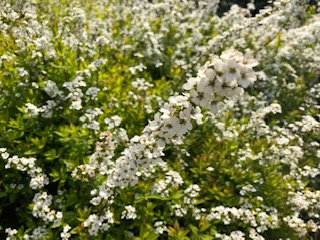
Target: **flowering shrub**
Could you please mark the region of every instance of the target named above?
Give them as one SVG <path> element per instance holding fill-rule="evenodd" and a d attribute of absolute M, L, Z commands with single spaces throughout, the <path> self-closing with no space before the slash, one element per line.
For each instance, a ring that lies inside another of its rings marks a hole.
<path fill-rule="evenodd" d="M 303 0 L 277 0 L 253 16 L 254 4 L 249 4 L 245 9 L 235 5 L 220 17 L 216 14 L 220 1 L 155 0 L 151 1 L 77 1 L 5 1 L 0 2 L 0 187 L 0 235 L 7 239 L 204 239 L 318 239 L 320 234 L 320 113 L 320 61 L 320 7 Z"/>

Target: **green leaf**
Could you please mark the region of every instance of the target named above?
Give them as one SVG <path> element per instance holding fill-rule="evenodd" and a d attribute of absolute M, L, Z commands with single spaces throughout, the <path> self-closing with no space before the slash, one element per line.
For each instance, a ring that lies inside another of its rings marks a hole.
<path fill-rule="evenodd" d="M 146 239 L 147 240 L 154 240 L 158 239 L 159 235 L 153 232 L 149 232 L 149 234 Z"/>
<path fill-rule="evenodd" d="M 184 195 L 184 191 L 182 190 L 180 190 L 178 191 L 171 196 L 172 199 L 179 199 L 183 197 Z"/>
<path fill-rule="evenodd" d="M 203 221 L 202 220 L 199 224 L 200 230 L 200 232 L 203 232 L 208 229 L 211 225 L 210 223 Z"/>
<path fill-rule="evenodd" d="M 60 177 L 60 172 L 54 169 L 53 168 L 51 173 L 48 174 L 53 178 L 53 182 L 55 182 L 59 180 L 60 180 L 61 176 Z"/>
<path fill-rule="evenodd" d="M 69 132 L 67 131 L 62 132 L 60 131 L 54 131 L 54 133 L 61 137 L 65 138 L 69 136 Z"/>
<path fill-rule="evenodd" d="M 181 229 L 178 221 L 176 221 L 173 227 L 169 226 L 168 229 L 168 235 L 172 237 L 174 238 L 172 239 L 181 240 L 186 240 L 190 238 L 186 237 L 189 232 L 189 230 L 186 230 L 182 228 Z"/>
<path fill-rule="evenodd" d="M 210 240 L 214 239 L 214 237 L 210 235 L 200 235 L 200 239 L 203 240 Z"/>
<path fill-rule="evenodd" d="M 45 156 L 47 160 L 52 161 L 58 158 L 59 158 L 60 155 L 57 155 L 57 153 L 55 149 L 52 149 L 48 151 L 49 152 L 44 153 L 44 157 Z"/>
<path fill-rule="evenodd" d="M 34 155 L 38 152 L 36 151 L 31 149 L 29 151 L 28 149 L 25 153 L 24 151 L 24 155 Z"/>
<path fill-rule="evenodd" d="M 72 234 L 79 234 L 81 232 L 81 228 L 80 227 L 76 227 L 74 228 L 69 232 Z"/>
<path fill-rule="evenodd" d="M 6 192 L 5 192 L 0 192 L 0 198 L 2 198 L 8 195 L 7 194 Z"/>
<path fill-rule="evenodd" d="M 198 236 L 198 232 L 199 232 L 198 228 L 191 224 L 189 226 L 191 230 L 191 231 L 194 235 Z"/>
<path fill-rule="evenodd" d="M 136 203 L 140 203 L 144 201 L 145 200 L 146 200 L 145 196 L 141 195 L 140 195 L 136 197 L 135 197 L 134 201 L 135 205 Z"/>
<path fill-rule="evenodd" d="M 166 200 L 170 199 L 167 197 L 165 197 L 158 195 L 153 194 L 149 196 L 146 198 L 151 199 Z"/>

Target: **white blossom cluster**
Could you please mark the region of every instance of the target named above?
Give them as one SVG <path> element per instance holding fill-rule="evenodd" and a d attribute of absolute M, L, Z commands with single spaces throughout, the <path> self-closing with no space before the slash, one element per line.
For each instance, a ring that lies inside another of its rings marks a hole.
<path fill-rule="evenodd" d="M 117 115 L 115 115 L 109 118 L 105 118 L 104 121 L 107 125 L 107 126 L 109 129 L 113 129 L 119 127 L 121 123 L 122 119 L 122 118 Z"/>
<path fill-rule="evenodd" d="M 40 167 L 36 167 L 35 163 L 37 159 L 32 157 L 28 158 L 23 157 L 19 158 L 19 157 L 15 155 L 11 157 L 6 148 L 0 148 L 1 156 L 6 162 L 5 169 L 13 168 L 23 172 L 27 172 L 31 179 L 29 185 L 31 189 L 40 189 L 44 187 L 45 185 L 49 184 L 49 179 L 47 176 Z"/>
<path fill-rule="evenodd" d="M 305 191 L 294 192 L 288 193 L 292 196 L 288 198 L 288 205 L 292 205 L 292 209 L 294 213 L 295 212 L 299 213 L 303 211 L 307 211 L 309 216 L 310 217 L 314 217 L 312 218 L 319 219 L 320 217 L 320 200 L 319 202 L 320 196 L 320 192 L 319 190 L 314 192 L 307 190 L 303 190 Z M 318 223 L 319 227 L 320 229 L 320 223 Z"/>
<path fill-rule="evenodd" d="M 60 234 L 61 240 L 67 240 L 71 237 L 71 233 L 69 231 L 71 230 L 71 226 L 69 225 L 65 225 L 63 228 L 63 230 Z"/>
<path fill-rule="evenodd" d="M 143 78 L 137 78 L 136 80 L 131 83 L 133 87 L 139 91 L 145 91 L 150 88 L 154 87 L 154 84 L 152 84 L 148 82 Z"/>
<path fill-rule="evenodd" d="M 109 132 L 105 131 L 100 133 L 99 141 L 96 142 L 96 148 L 95 152 L 91 155 L 89 160 L 89 164 L 83 164 L 74 169 L 71 175 L 77 179 L 83 179 L 87 174 L 91 178 L 95 177 L 98 175 L 106 175 L 110 174 L 112 170 L 110 170 L 114 167 L 114 163 L 112 160 L 117 143 L 113 139 L 113 135 Z"/>
<path fill-rule="evenodd" d="M 122 118 L 121 117 L 117 115 L 114 115 L 109 118 L 110 117 L 108 117 L 104 119 L 104 123 L 107 125 L 106 128 L 107 129 L 113 134 L 114 141 L 118 143 L 118 144 L 122 143 L 123 144 L 127 144 L 129 140 L 127 133 L 127 132 L 124 128 L 120 127 L 122 120 Z"/>
<path fill-rule="evenodd" d="M 177 217 L 182 217 L 187 214 L 187 208 L 184 207 L 180 204 L 174 204 L 170 206 L 172 207 L 171 208 L 172 210 L 171 215 L 173 215 Z"/>
<path fill-rule="evenodd" d="M 158 234 L 162 234 L 167 231 L 167 227 L 164 223 L 163 221 L 156 221 L 154 224 L 155 229 L 155 233 Z"/>
<path fill-rule="evenodd" d="M 84 227 L 88 227 L 89 228 L 88 231 L 91 236 L 97 236 L 99 231 L 106 231 L 110 228 L 110 224 L 112 224 L 114 223 L 113 214 L 110 210 L 106 210 L 105 214 L 102 216 L 98 216 L 95 214 L 91 214 L 84 222 Z"/>
<path fill-rule="evenodd" d="M 270 133 L 270 128 L 266 123 L 264 120 L 265 116 L 270 113 L 276 114 L 277 113 L 281 113 L 281 106 L 278 104 L 274 103 L 270 105 L 263 108 L 259 108 L 258 111 L 252 113 L 252 118 L 251 116 L 250 120 L 252 124 L 257 130 L 257 134 L 259 134 L 259 136 L 264 136 Z"/>
<path fill-rule="evenodd" d="M 51 80 L 47 80 L 45 83 L 44 90 L 51 98 L 54 98 L 58 97 L 63 98 L 64 96 L 63 97 L 63 92 L 60 90 L 59 89 L 57 85 L 54 81 Z"/>
<path fill-rule="evenodd" d="M 51 118 L 53 114 L 54 109 L 57 105 L 55 101 L 51 100 L 47 100 L 45 105 L 43 105 L 40 107 L 38 107 L 31 103 L 26 103 L 25 106 L 26 107 L 25 112 L 29 114 L 30 117 L 34 117 L 39 115 L 40 113 L 42 117 L 47 118 Z"/>
<path fill-rule="evenodd" d="M 48 231 L 46 225 L 42 225 L 44 226 L 40 226 L 34 229 L 33 228 L 32 234 L 27 234 L 27 233 L 23 235 L 23 240 L 39 240 L 43 239 L 48 235 Z M 6 240 L 14 240 L 18 239 L 18 231 L 15 229 L 10 228 L 6 228 L 5 231 L 5 232 L 7 235 Z"/>
<path fill-rule="evenodd" d="M 136 219 L 137 217 L 136 211 L 135 207 L 131 206 L 132 205 L 128 205 L 126 206 L 125 207 L 125 208 L 122 213 L 121 216 L 122 219 L 128 219 L 126 220 L 132 219 Z"/>
<path fill-rule="evenodd" d="M 199 72 L 197 77 L 189 79 L 184 87 L 190 91 L 182 95 L 170 97 L 167 103 L 155 114 L 154 120 L 147 125 L 144 130 L 144 134 L 139 137 L 134 137 L 131 141 L 132 145 L 123 152 L 123 156 L 117 159 L 114 171 L 105 184 L 122 188 L 128 185 L 136 185 L 138 177 L 138 167 L 147 168 L 160 161 L 163 154 L 162 150 L 169 142 L 177 143 L 181 142 L 181 137 L 187 133 L 192 127 L 191 120 L 195 120 L 198 124 L 202 124 L 202 116 L 200 108 L 197 104 L 205 106 L 210 108 L 210 104 L 214 102 L 215 96 L 219 96 L 220 102 L 225 97 L 235 97 L 242 94 L 244 90 L 241 86 L 246 87 L 255 80 L 253 71 L 251 66 L 255 66 L 256 62 L 251 58 L 247 58 L 237 51 L 231 50 L 222 54 L 221 58 L 214 58 L 211 63 L 208 62 Z M 205 101 L 209 104 L 203 104 L 193 99 L 192 94 L 196 94 L 198 90 L 201 95 L 203 89 L 207 89 L 203 85 L 211 89 L 211 93 L 207 92 Z M 218 70 L 212 69 L 210 64 L 216 64 Z M 218 87 L 208 87 L 215 84 Z"/>
<path fill-rule="evenodd" d="M 286 223 L 287 221 L 288 226 L 293 229 L 298 233 L 300 237 L 305 236 L 307 233 L 306 224 L 303 219 L 302 219 L 295 214 L 296 215 L 284 217 L 283 219 Z"/>
<path fill-rule="evenodd" d="M 103 200 L 113 202 L 114 194 L 114 188 L 124 188 L 129 185 L 133 186 L 137 184 L 140 174 L 139 169 L 147 169 L 162 162 L 161 158 L 164 154 L 162 151 L 166 145 L 172 142 L 176 144 L 180 142 L 183 135 L 192 129 L 191 119 L 200 124 L 202 123 L 202 116 L 200 107 L 195 104 L 199 104 L 202 107 L 208 107 L 216 101 L 216 96 L 219 96 L 219 101 L 221 101 L 226 97 L 236 97 L 244 93 L 242 87 L 246 87 L 255 80 L 254 73 L 251 67 L 257 64 L 251 57 L 247 58 L 238 52 L 233 50 L 223 53 L 221 58 L 216 58 L 209 63 L 209 62 L 200 70 L 196 78 L 190 78 L 184 87 L 189 91 L 181 95 L 170 97 L 168 102 L 155 114 L 155 118 L 145 127 L 143 135 L 132 138 L 130 146 L 124 150 L 121 157 L 116 160 L 115 166 L 112 170 L 107 179 L 100 187 L 98 194 L 91 201 L 92 204 L 97 205 Z M 192 94 L 195 95 L 199 91 L 199 97 L 207 87 L 211 90 L 211 94 L 207 92 L 205 101 L 210 104 L 204 104 L 192 98 Z M 178 204 L 173 206 L 177 215 L 181 216 L 185 215 L 187 210 Z M 174 179 L 178 177 L 169 173 L 167 177 Z M 182 177 L 177 183 L 179 184 L 183 183 Z M 214 68 L 216 62 L 216 69 Z"/>
<path fill-rule="evenodd" d="M 139 65 L 132 67 L 129 68 L 129 71 L 134 75 L 135 75 L 137 71 L 142 72 L 146 69 L 147 69 L 147 67 L 141 63 Z M 132 85 L 136 86 L 134 85 L 138 86 L 139 83 L 137 82 Z"/>
<path fill-rule="evenodd" d="M 300 123 L 300 121 L 295 123 L 296 126 L 301 128 L 301 131 L 304 132 L 316 132 L 314 133 L 320 132 L 320 122 L 319 122 L 313 117 L 308 115 L 306 116 L 302 116 L 302 119 Z"/>
<path fill-rule="evenodd" d="M 1 3 L 1 7 L 4 11 L 0 12 L 1 18 L 4 22 L 10 23 L 15 22 L 19 20 L 19 15 L 20 17 L 22 12 L 25 16 L 23 25 L 4 24 L 5 30 L 7 31 L 1 31 L 5 34 L 11 33 L 17 40 L 16 44 L 20 47 L 16 52 L 23 52 L 27 50 L 27 49 L 31 49 L 30 54 L 31 59 L 35 60 L 39 57 L 43 57 L 47 59 L 54 57 L 56 54 L 52 47 L 53 45 L 51 41 L 52 37 L 52 32 L 48 31 L 48 21 L 46 20 L 39 22 L 37 20 L 38 15 L 35 7 L 31 1 L 27 2 L 19 7 L 14 7 L 6 1 Z M 46 52 L 45 57 L 43 52 Z"/>
<path fill-rule="evenodd" d="M 243 186 L 241 190 L 240 191 L 240 195 L 242 195 L 242 196 L 247 194 L 249 192 L 255 192 L 257 191 L 252 184 L 248 184 L 248 185 Z"/>
<path fill-rule="evenodd" d="M 193 184 L 188 187 L 188 188 L 184 190 L 184 193 L 185 195 L 183 200 L 184 204 L 189 205 L 190 208 L 193 208 L 196 203 L 195 198 L 197 198 L 199 195 L 200 190 L 201 190 L 199 185 L 195 184 Z"/>
<path fill-rule="evenodd" d="M 290 60 L 289 64 L 294 69 L 296 64 L 298 64 L 302 67 L 310 69 L 310 71 L 319 71 L 319 60 L 316 53 L 320 50 L 319 44 L 317 44 L 317 40 L 320 36 L 320 17 L 316 15 L 307 21 L 309 23 L 301 27 L 293 28 L 285 32 L 282 39 L 286 42 L 286 46 L 281 49 L 277 56 L 278 60 L 283 59 Z M 313 45 L 313 49 L 310 48 L 310 45 Z"/>
<path fill-rule="evenodd" d="M 193 216 L 195 220 L 199 221 L 202 217 L 203 219 L 203 217 L 207 211 L 207 209 L 205 208 L 200 208 L 200 209 L 195 206 L 192 207 L 191 205 L 190 207 L 192 210 L 192 216 Z"/>
<path fill-rule="evenodd" d="M 37 227 L 33 230 L 31 235 L 29 234 L 24 234 L 23 239 L 27 240 L 31 239 L 29 240 L 40 240 L 44 238 L 48 235 L 48 231 L 46 225 L 41 226 Z"/>
<path fill-rule="evenodd" d="M 256 76 L 252 68 L 257 65 L 257 62 L 248 56 L 243 57 L 242 53 L 232 50 L 228 50 L 221 54 L 220 58 L 215 58 L 210 62 L 208 62 L 199 70 L 198 77 L 194 78 L 189 78 L 186 84 L 184 84 L 184 89 L 190 92 L 191 102 L 202 107 L 209 109 L 214 113 L 218 111 L 218 105 L 224 97 L 236 97 L 241 96 L 244 92 L 243 88 L 246 88 L 256 80 Z"/>
<path fill-rule="evenodd" d="M 100 91 L 100 89 L 96 87 L 90 87 L 86 90 L 85 94 L 90 97 L 91 100 L 98 100 L 98 94 Z"/>
<path fill-rule="evenodd" d="M 218 233 L 215 234 L 215 236 L 217 239 L 228 240 L 243 240 L 247 239 L 245 237 L 245 233 L 241 232 L 243 231 L 235 230 L 237 231 L 232 231 L 230 234 L 230 235 Z"/>
<path fill-rule="evenodd" d="M 171 170 L 167 172 L 166 173 L 166 178 L 164 179 L 162 179 L 154 183 L 153 187 L 151 189 L 151 193 L 155 193 L 159 194 L 164 197 L 167 196 L 169 196 L 169 192 L 168 187 L 171 186 L 181 186 L 184 182 L 182 178 L 178 172 Z"/>
<path fill-rule="evenodd" d="M 52 204 L 53 196 L 47 193 L 47 192 L 44 192 L 40 193 L 36 193 L 33 199 L 33 203 L 32 214 L 35 217 L 40 219 L 46 223 L 52 223 L 56 226 L 60 226 L 63 215 L 61 211 L 55 211 L 57 210 L 50 209 L 50 205 Z"/>
<path fill-rule="evenodd" d="M 305 188 L 306 188 L 306 183 L 302 180 L 307 177 L 312 178 L 316 178 L 319 174 L 320 176 L 320 165 L 317 166 L 319 167 L 312 168 L 314 167 L 306 166 L 299 168 L 293 168 L 289 173 L 289 174 L 283 176 L 284 178 L 285 179 L 290 180 L 288 179 L 293 179 L 297 185 L 298 189 L 296 190 L 299 191 Z M 287 183 L 290 188 L 292 188 L 292 183 L 288 183 L 290 182 Z"/>
<path fill-rule="evenodd" d="M 31 117 L 39 115 L 39 113 L 43 111 L 41 108 L 39 108 L 33 104 L 31 103 L 26 103 L 25 106 L 26 104 L 26 108 L 25 112 L 29 113 L 29 114 Z"/>
<path fill-rule="evenodd" d="M 252 210 L 244 208 L 227 207 L 223 206 L 218 206 L 210 209 L 210 211 L 205 218 L 209 221 L 217 220 L 221 221 L 224 225 L 230 225 L 232 221 L 242 222 L 253 228 L 255 228 L 258 233 L 263 233 L 269 229 L 278 228 L 279 226 L 279 217 L 276 209 L 271 209 L 269 214 L 262 209 L 257 208 Z"/>
<path fill-rule="evenodd" d="M 71 104 L 69 108 L 72 109 L 78 110 L 82 109 L 82 98 L 84 95 L 82 91 L 81 87 L 86 87 L 86 82 L 84 81 L 84 77 L 79 75 L 74 78 L 73 81 L 64 83 L 63 86 L 64 87 L 68 89 L 69 93 L 66 97 L 66 99 L 71 99 Z"/>
<path fill-rule="evenodd" d="M 12 240 L 16 239 L 16 234 L 19 232 L 15 229 L 9 228 L 7 228 L 6 227 L 5 232 L 7 235 L 6 240 Z"/>
<path fill-rule="evenodd" d="M 100 124 L 99 122 L 95 120 L 95 118 L 104 113 L 98 108 L 93 108 L 95 109 L 87 109 L 85 114 L 80 117 L 79 119 L 82 123 L 83 121 L 82 127 L 85 128 L 91 129 L 95 131 L 99 131 L 100 129 Z"/>
<path fill-rule="evenodd" d="M 76 7 L 73 7 L 66 9 L 68 11 L 68 15 L 63 18 L 63 20 L 64 24 L 69 23 L 71 23 L 71 26 L 69 27 L 66 26 L 61 23 L 59 31 L 60 33 L 63 37 L 63 42 L 66 46 L 70 46 L 71 48 L 76 50 L 85 43 L 88 37 L 87 32 L 85 28 L 86 22 L 86 15 L 84 11 L 80 8 Z"/>

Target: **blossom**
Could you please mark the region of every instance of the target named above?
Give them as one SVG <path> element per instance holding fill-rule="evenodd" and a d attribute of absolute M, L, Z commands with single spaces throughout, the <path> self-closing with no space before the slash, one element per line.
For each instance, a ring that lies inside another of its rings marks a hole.
<path fill-rule="evenodd" d="M 137 217 L 136 210 L 133 206 L 129 205 L 127 206 L 125 206 L 125 210 L 122 213 L 121 218 L 130 219 L 136 219 Z"/>
<path fill-rule="evenodd" d="M 70 235 L 69 230 L 71 230 L 71 227 L 69 225 L 65 225 L 63 228 L 63 232 L 60 233 L 60 236 L 62 240 L 66 240 L 70 238 L 71 237 L 71 233 Z"/>

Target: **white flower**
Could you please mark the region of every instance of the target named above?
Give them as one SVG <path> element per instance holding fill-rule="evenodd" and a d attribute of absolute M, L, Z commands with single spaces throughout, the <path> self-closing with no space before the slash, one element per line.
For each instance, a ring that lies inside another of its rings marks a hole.
<path fill-rule="evenodd" d="M 63 232 L 60 233 L 60 236 L 62 240 L 66 240 L 70 238 L 71 237 L 71 233 L 70 235 L 69 230 L 71 230 L 71 227 L 69 225 L 65 225 L 63 228 Z"/>
<path fill-rule="evenodd" d="M 255 73 L 250 69 L 246 67 L 242 66 L 241 68 L 240 66 L 240 75 L 237 79 L 239 85 L 245 88 L 247 87 L 255 81 L 256 81 L 257 78 Z"/>
<path fill-rule="evenodd" d="M 77 101 L 72 101 L 70 108 L 69 106 L 70 109 L 81 110 L 82 108 L 82 100 L 80 99 L 75 100 Z"/>
<path fill-rule="evenodd" d="M 240 65 L 236 62 L 232 60 L 228 60 L 226 68 L 227 68 L 227 71 L 224 72 L 223 77 L 224 78 L 227 85 L 231 87 L 237 86 L 237 80 L 240 76 L 240 72 L 239 69 Z"/>
<path fill-rule="evenodd" d="M 7 148 L 0 148 L 0 152 L 3 153 L 7 151 Z"/>
<path fill-rule="evenodd" d="M 154 223 L 154 227 L 156 228 L 155 232 L 156 234 L 160 234 L 160 235 L 164 233 L 166 230 L 167 232 L 167 228 L 164 224 L 163 221 L 157 221 Z"/>
<path fill-rule="evenodd" d="M 7 228 L 5 230 L 5 234 L 6 232 L 9 237 L 14 236 L 19 232 L 15 229 Z"/>
<path fill-rule="evenodd" d="M 42 112 L 42 109 L 35 106 L 35 105 L 31 103 L 27 103 L 25 104 L 26 108 L 25 112 L 26 112 L 27 114 L 28 112 L 31 117 L 39 115 L 40 112 Z"/>
<path fill-rule="evenodd" d="M 208 68 L 206 72 L 205 71 L 205 75 L 209 81 L 211 81 L 216 77 L 216 73 L 212 68 Z"/>
<path fill-rule="evenodd" d="M 112 129 L 116 127 L 120 126 L 121 122 L 122 122 L 122 118 L 117 115 L 115 115 L 109 118 L 105 118 L 104 120 L 105 124 L 107 124 L 110 129 Z"/>
<path fill-rule="evenodd" d="M 227 70 L 227 64 L 222 61 L 218 59 L 216 60 L 215 60 L 213 64 L 214 68 L 217 73 L 218 77 L 218 81 L 219 80 L 222 82 L 219 77 L 221 76 L 221 74 L 225 73 Z"/>
<path fill-rule="evenodd" d="M 129 220 L 130 219 L 136 219 L 137 217 L 136 211 L 135 207 L 134 207 L 130 205 L 126 206 L 125 205 L 125 209 L 122 213 L 121 217 L 122 219 L 124 218 Z"/>
<path fill-rule="evenodd" d="M 85 94 L 89 96 L 91 96 L 89 97 L 93 100 L 97 100 L 98 92 L 99 94 L 100 89 L 96 87 L 91 87 L 87 89 Z"/>
<path fill-rule="evenodd" d="M 44 89 L 47 94 L 52 98 L 54 98 L 59 95 L 62 95 L 62 93 L 57 86 L 56 83 L 50 80 L 49 80 L 45 82 L 45 86 Z"/>
<path fill-rule="evenodd" d="M 10 155 L 8 154 L 10 153 L 4 152 L 1 154 L 1 156 L 4 160 L 8 159 Z"/>
<path fill-rule="evenodd" d="M 188 91 L 192 89 L 197 84 L 198 80 L 198 78 L 194 78 L 192 77 L 187 80 L 187 83 L 184 84 L 183 87 L 184 89 Z"/>

